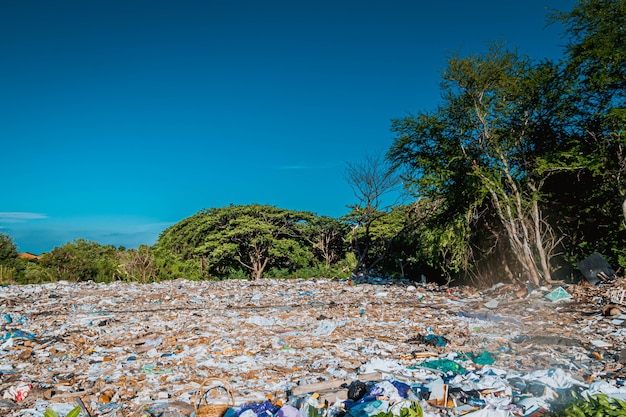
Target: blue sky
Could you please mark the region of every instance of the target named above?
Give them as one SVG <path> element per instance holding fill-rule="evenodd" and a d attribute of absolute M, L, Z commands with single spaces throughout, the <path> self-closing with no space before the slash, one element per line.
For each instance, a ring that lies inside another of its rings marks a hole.
<path fill-rule="evenodd" d="M 356 200 L 344 178 L 346 163 L 359 163 L 365 156 L 384 153 L 393 141 L 390 120 L 438 106 L 440 73 L 453 53 L 464 55 L 483 52 L 489 42 L 500 41 L 534 58 L 559 58 L 562 53 L 562 27 L 545 25 L 549 8 L 571 11 L 575 0 L 480 1 L 356 0 L 277 1 L 101 0 L 26 0 L 1 3 L 0 10 L 0 121 L 0 232 L 11 236 L 21 251 L 40 253 L 78 238 L 127 247 L 154 243 L 163 229 L 205 208 L 256 203 L 338 217 Z"/>

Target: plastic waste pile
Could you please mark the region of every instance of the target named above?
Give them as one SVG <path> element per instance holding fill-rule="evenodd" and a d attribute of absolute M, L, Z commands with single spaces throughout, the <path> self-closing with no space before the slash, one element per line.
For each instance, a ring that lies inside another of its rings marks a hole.
<path fill-rule="evenodd" d="M 345 382 L 320 384 L 295 388 L 301 394 L 309 388 L 321 388 L 320 390 L 302 395 L 290 395 L 286 402 L 267 399 L 261 402 L 244 404 L 228 409 L 224 417 L 345 417 L 415 417 L 458 416 L 463 415 L 471 417 L 486 416 L 521 416 L 528 417 L 543 416 L 552 411 L 562 410 L 575 398 L 582 398 L 600 393 L 626 402 L 626 387 L 613 385 L 605 381 L 598 381 L 586 384 L 573 378 L 561 369 L 540 370 L 528 373 L 513 373 L 490 367 L 467 371 L 454 360 L 427 361 L 420 366 L 405 367 L 392 361 L 375 360 L 365 365 L 364 370 L 379 369 L 383 372 L 363 374 L 369 379 L 382 375 L 383 380 L 371 381 L 355 380 L 349 383 Z M 145 416 L 164 416 L 157 412 L 153 414 L 147 412 Z"/>
<path fill-rule="evenodd" d="M 196 398 L 206 379 L 216 379 L 230 383 L 235 397 L 225 417 L 357 417 L 512 416 L 537 417 L 563 408 L 581 396 L 601 394 L 626 401 L 626 330 L 621 293 L 607 288 L 606 304 L 597 286 L 588 291 L 577 287 L 544 288 L 522 296 L 502 284 L 482 292 L 469 287 L 445 288 L 434 285 L 376 279 L 358 282 L 323 279 L 203 282 L 180 280 L 143 285 L 132 283 L 65 283 L 0 287 L 0 416 L 44 417 L 46 412 L 65 417 L 81 405 L 81 416 L 206 417 L 197 406 Z M 207 402 L 224 402 L 222 397 Z"/>

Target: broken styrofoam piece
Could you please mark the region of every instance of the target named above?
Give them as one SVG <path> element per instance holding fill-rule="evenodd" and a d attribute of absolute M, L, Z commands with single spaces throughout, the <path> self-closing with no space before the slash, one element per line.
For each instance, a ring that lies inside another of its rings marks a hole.
<path fill-rule="evenodd" d="M 607 348 L 611 346 L 612 346 L 611 343 L 606 342 L 602 340 L 594 340 L 590 342 L 593 345 L 600 348 Z"/>

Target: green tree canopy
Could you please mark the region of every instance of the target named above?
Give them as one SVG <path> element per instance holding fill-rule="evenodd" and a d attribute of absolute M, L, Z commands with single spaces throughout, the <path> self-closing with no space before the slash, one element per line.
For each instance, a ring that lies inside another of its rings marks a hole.
<path fill-rule="evenodd" d="M 20 262 L 18 250 L 16 245 L 10 235 L 0 233 L 0 283 L 4 284 L 13 283 L 22 272 L 25 267 L 24 263 Z"/>
<path fill-rule="evenodd" d="M 310 245 L 316 258 L 321 262 L 326 270 L 330 270 L 331 266 L 345 257 L 347 246 L 345 241 L 349 228 L 345 223 L 337 219 L 326 216 L 317 217 L 313 215 L 308 221 L 301 223 L 302 238 Z"/>
<path fill-rule="evenodd" d="M 19 255 L 17 247 L 13 240 L 8 234 L 0 233 L 0 265 L 2 265 L 14 267 L 18 259 Z"/>
<path fill-rule="evenodd" d="M 555 137 L 551 114 L 559 111 L 553 98 L 558 72 L 550 63 L 535 64 L 527 58 L 494 44 L 486 54 L 451 58 L 442 83 L 444 103 L 433 112 L 424 112 L 394 121 L 392 130 L 398 135 L 388 155 L 394 163 L 408 172 L 406 182 L 418 198 L 426 198 L 435 204 L 438 228 L 445 235 L 456 234 L 455 239 L 432 242 L 441 245 L 438 253 L 446 253 L 450 259 L 476 259 L 458 251 L 472 251 L 471 240 L 480 235 L 478 225 L 487 226 L 492 234 L 480 236 L 498 244 L 506 243 L 526 279 L 537 285 L 550 278 L 549 258 L 554 242 L 546 240 L 552 230 L 545 220 L 539 203 L 542 178 L 535 176 L 535 156 L 538 148 Z M 458 245 L 459 239 L 467 241 L 465 245 Z"/>
<path fill-rule="evenodd" d="M 567 39 L 561 82 L 567 83 L 567 93 L 562 100 L 570 104 L 564 128 L 567 140 L 543 155 L 539 163 L 541 169 L 552 174 L 544 189 L 550 193 L 551 206 L 568 238 L 566 247 L 571 259 L 580 259 L 596 251 L 603 253 L 614 263 L 626 264 L 623 248 L 626 238 L 624 220 L 626 216 L 626 27 L 626 3 L 622 0 L 587 0 L 577 2 L 572 11 L 553 13 L 552 20 L 565 24 Z"/>
<path fill-rule="evenodd" d="M 159 238 L 157 245 L 170 250 L 184 259 L 196 259 L 201 263 L 208 274 L 218 277 L 224 276 L 238 268 L 243 268 L 248 271 L 252 279 L 259 279 L 268 268 L 296 268 L 305 266 L 311 261 L 313 256 L 310 247 L 304 244 L 302 227 L 316 217 L 313 213 L 286 210 L 266 205 L 253 204 L 242 206 L 231 205 L 226 207 L 204 210 L 188 218 L 165 230 Z"/>
<path fill-rule="evenodd" d="M 77 239 L 62 246 L 53 248 L 55 249 L 42 255 L 40 262 L 41 266 L 47 269 L 54 278 L 63 280 L 74 281 L 83 281 L 92 280 L 98 282 L 108 282 L 119 278 L 118 269 L 117 250 L 114 246 L 101 244 L 83 239 Z"/>

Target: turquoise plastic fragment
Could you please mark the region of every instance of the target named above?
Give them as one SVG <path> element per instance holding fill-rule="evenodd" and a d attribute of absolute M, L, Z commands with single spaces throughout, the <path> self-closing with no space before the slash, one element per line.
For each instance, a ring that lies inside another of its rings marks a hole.
<path fill-rule="evenodd" d="M 558 288 L 554 290 L 546 295 L 544 296 L 548 299 L 554 302 L 560 300 L 572 298 L 572 296 L 568 293 L 561 287 L 558 287 Z"/>
<path fill-rule="evenodd" d="M 421 366 L 432 369 L 440 370 L 447 373 L 450 372 L 461 374 L 466 372 L 466 369 L 456 362 L 445 358 L 440 358 L 422 363 Z"/>
<path fill-rule="evenodd" d="M 478 355 L 477 355 L 473 353 L 468 353 L 467 355 L 475 364 L 480 365 L 492 365 L 495 361 L 495 360 L 491 353 L 485 350 Z"/>

